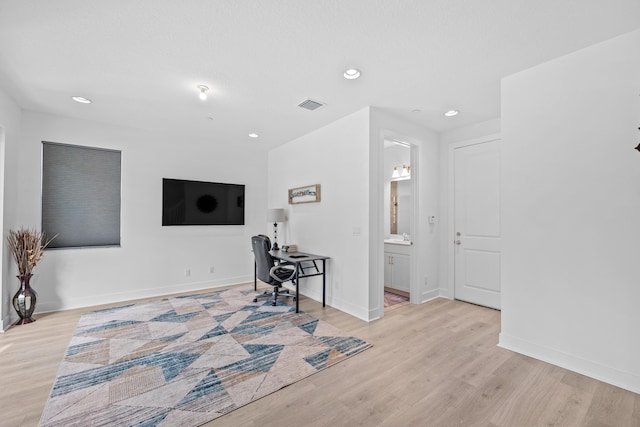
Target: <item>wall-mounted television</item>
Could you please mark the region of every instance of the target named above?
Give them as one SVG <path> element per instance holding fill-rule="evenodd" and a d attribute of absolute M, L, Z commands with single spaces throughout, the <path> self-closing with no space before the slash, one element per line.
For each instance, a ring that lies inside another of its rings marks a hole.
<path fill-rule="evenodd" d="M 183 180 L 163 178 L 163 197 L 162 226 L 213 225 L 244 225 L 244 201 L 245 185 Z"/>

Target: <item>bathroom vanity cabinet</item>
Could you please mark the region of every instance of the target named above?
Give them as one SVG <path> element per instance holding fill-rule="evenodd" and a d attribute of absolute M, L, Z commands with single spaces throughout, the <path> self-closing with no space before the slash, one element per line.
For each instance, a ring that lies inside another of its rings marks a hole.
<path fill-rule="evenodd" d="M 384 243 L 384 254 L 385 259 L 384 272 L 384 286 L 390 288 L 410 293 L 410 246 L 406 244 Z"/>

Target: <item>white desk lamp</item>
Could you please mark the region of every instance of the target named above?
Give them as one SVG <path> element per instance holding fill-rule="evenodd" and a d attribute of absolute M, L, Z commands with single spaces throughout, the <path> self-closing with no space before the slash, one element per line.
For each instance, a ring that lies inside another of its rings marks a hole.
<path fill-rule="evenodd" d="M 267 212 L 267 222 L 273 223 L 274 231 L 274 241 L 271 250 L 279 250 L 277 239 L 277 230 L 278 222 L 285 222 L 285 214 L 284 209 L 279 208 L 277 209 L 269 209 Z"/>

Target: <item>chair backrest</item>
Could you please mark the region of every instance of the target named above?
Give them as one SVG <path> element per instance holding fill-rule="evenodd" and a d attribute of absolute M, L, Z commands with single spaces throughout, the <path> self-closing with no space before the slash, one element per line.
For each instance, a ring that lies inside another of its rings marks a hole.
<path fill-rule="evenodd" d="M 257 277 L 262 281 L 269 284 L 278 284 L 278 282 L 269 275 L 270 271 L 274 264 L 273 259 L 269 253 L 271 245 L 270 244 L 270 239 L 266 236 L 262 235 L 258 235 L 251 238 L 253 252 L 254 254 L 257 270 Z"/>

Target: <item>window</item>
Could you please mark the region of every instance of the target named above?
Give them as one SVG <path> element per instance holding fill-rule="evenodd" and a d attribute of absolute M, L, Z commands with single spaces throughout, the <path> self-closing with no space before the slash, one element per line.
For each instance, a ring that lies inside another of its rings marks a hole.
<path fill-rule="evenodd" d="M 42 229 L 48 237 L 58 236 L 50 243 L 49 248 L 120 246 L 120 226 L 121 152 L 118 151 L 62 144 L 43 141 L 42 182 Z"/>

